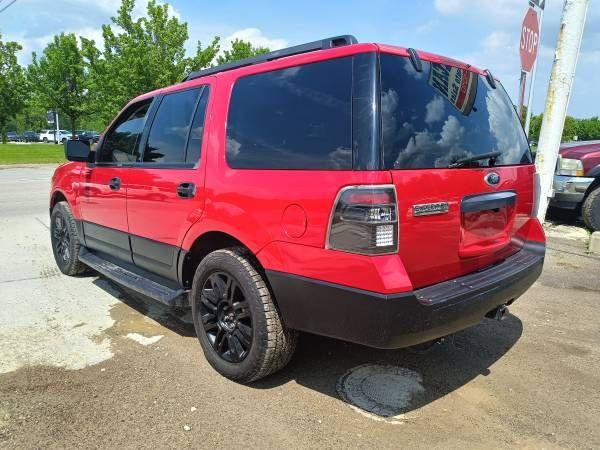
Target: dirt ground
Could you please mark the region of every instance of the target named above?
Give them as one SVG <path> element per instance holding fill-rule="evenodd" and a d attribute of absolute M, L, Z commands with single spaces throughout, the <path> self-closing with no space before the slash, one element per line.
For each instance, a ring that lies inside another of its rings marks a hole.
<path fill-rule="evenodd" d="M 296 356 L 285 370 L 250 386 L 238 385 L 216 374 L 204 359 L 187 314 L 135 296 L 96 276 L 67 278 L 54 269 L 48 235 L 47 194 L 52 167 L 0 169 L 0 312 L 0 448 L 107 448 L 245 447 L 376 448 L 407 447 L 430 448 L 600 448 L 600 259 L 586 255 L 577 230 L 566 233 L 551 227 L 544 273 L 535 285 L 510 308 L 511 314 L 502 322 L 486 320 L 477 326 L 454 335 L 425 355 L 417 355 L 404 350 L 382 351 L 316 336 L 302 335 Z M 410 369 L 422 377 L 422 389 L 394 422 L 356 411 L 341 400 L 335 388 L 339 378 L 351 369 L 366 364 L 384 364 Z"/>

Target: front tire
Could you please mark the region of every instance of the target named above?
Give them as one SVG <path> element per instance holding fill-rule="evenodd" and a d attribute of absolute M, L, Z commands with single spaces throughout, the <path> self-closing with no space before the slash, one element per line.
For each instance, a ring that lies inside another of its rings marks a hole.
<path fill-rule="evenodd" d="M 78 275 L 86 272 L 87 268 L 84 264 L 79 261 L 80 244 L 75 220 L 66 201 L 56 203 L 53 209 L 51 215 L 50 231 L 52 248 L 55 260 L 62 273 L 71 276 Z"/>
<path fill-rule="evenodd" d="M 588 227 L 594 231 L 600 231 L 600 185 L 591 191 L 585 199 L 582 206 L 582 216 L 585 223 Z"/>
<path fill-rule="evenodd" d="M 297 341 L 297 332 L 286 328 L 283 324 L 266 283 L 251 263 L 249 255 L 241 247 L 214 251 L 203 259 L 196 270 L 190 294 L 190 300 L 195 329 L 206 359 L 216 371 L 228 378 L 241 383 L 250 383 L 277 371 L 288 363 L 295 349 Z"/>

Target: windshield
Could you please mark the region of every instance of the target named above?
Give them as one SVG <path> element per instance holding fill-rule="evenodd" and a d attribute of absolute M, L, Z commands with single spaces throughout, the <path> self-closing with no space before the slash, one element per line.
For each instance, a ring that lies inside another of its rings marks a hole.
<path fill-rule="evenodd" d="M 451 66 L 423 61 L 423 72 L 416 72 L 408 58 L 394 55 L 381 54 L 381 106 L 384 159 L 386 168 L 406 169 L 461 167 L 480 167 L 527 164 L 532 162 L 531 154 L 522 128 L 510 99 L 500 84 L 493 90 L 485 78 L 473 72 Z M 493 157 L 478 158 L 478 155 L 497 154 Z"/>

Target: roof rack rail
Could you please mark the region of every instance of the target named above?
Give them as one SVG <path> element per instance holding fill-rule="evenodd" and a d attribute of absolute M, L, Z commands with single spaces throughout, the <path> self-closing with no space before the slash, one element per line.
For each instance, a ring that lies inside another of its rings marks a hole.
<path fill-rule="evenodd" d="M 357 39 L 351 35 L 341 35 L 295 46 L 286 48 L 224 64 L 214 67 L 190 73 L 183 81 L 187 81 L 201 77 L 229 70 L 252 65 L 269 61 L 289 56 L 325 49 L 350 45 L 358 43 Z"/>

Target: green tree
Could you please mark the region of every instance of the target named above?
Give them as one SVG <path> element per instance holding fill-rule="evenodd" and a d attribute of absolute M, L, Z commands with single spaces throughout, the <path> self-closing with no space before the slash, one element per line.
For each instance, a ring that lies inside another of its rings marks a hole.
<path fill-rule="evenodd" d="M 23 108 L 26 97 L 26 80 L 23 68 L 18 64 L 16 55 L 22 48 L 17 42 L 2 42 L 0 33 L 0 139 L 4 144 L 6 141 L 6 127 L 9 121 L 15 117 Z"/>
<path fill-rule="evenodd" d="M 562 142 L 574 140 L 572 139 L 577 135 L 577 119 L 567 115 L 563 128 L 562 137 Z"/>
<path fill-rule="evenodd" d="M 540 115 L 533 115 L 531 116 L 530 127 L 530 139 L 535 141 L 538 142 L 540 133 L 541 125 L 543 118 L 543 114 L 538 114 Z"/>
<path fill-rule="evenodd" d="M 54 36 L 53 41 L 44 49 L 42 57 L 38 58 L 34 52 L 28 72 L 37 105 L 44 105 L 49 109 L 55 109 L 67 117 L 74 135 L 77 125 L 82 117 L 89 113 L 88 96 L 89 86 L 82 53 L 75 35 L 62 33 Z"/>
<path fill-rule="evenodd" d="M 136 0 L 123 0 L 116 16 L 111 19 L 115 29 L 110 25 L 103 25 L 104 46 L 101 51 L 96 48 L 94 41 L 82 40 L 86 62 L 89 68 L 91 88 L 94 96 L 94 103 L 98 113 L 106 124 L 132 97 L 181 81 L 186 73 L 208 66 L 219 50 L 219 41 L 216 37 L 209 46 L 204 49 L 198 41 L 195 55 L 186 58 L 185 45 L 188 38 L 187 23 L 181 22 L 175 17 L 168 15 L 168 4 L 158 4 L 153 0 L 148 1 L 147 16 L 135 20 L 131 17 Z"/>
<path fill-rule="evenodd" d="M 200 41 L 197 42 L 196 54 L 188 59 L 188 67 L 186 68 L 186 72 L 197 71 L 210 66 L 214 60 L 220 48 L 220 37 L 214 37 L 210 45 L 204 49 L 203 49 Z"/>
<path fill-rule="evenodd" d="M 231 42 L 231 50 L 224 51 L 222 55 L 218 56 L 217 61 L 219 65 L 254 56 L 270 52 L 269 48 L 263 47 L 254 47 L 251 43 L 238 39 Z"/>
<path fill-rule="evenodd" d="M 577 120 L 576 127 L 577 135 L 580 140 L 587 140 L 600 139 L 600 120 L 596 117 L 585 119 L 581 119 Z"/>

